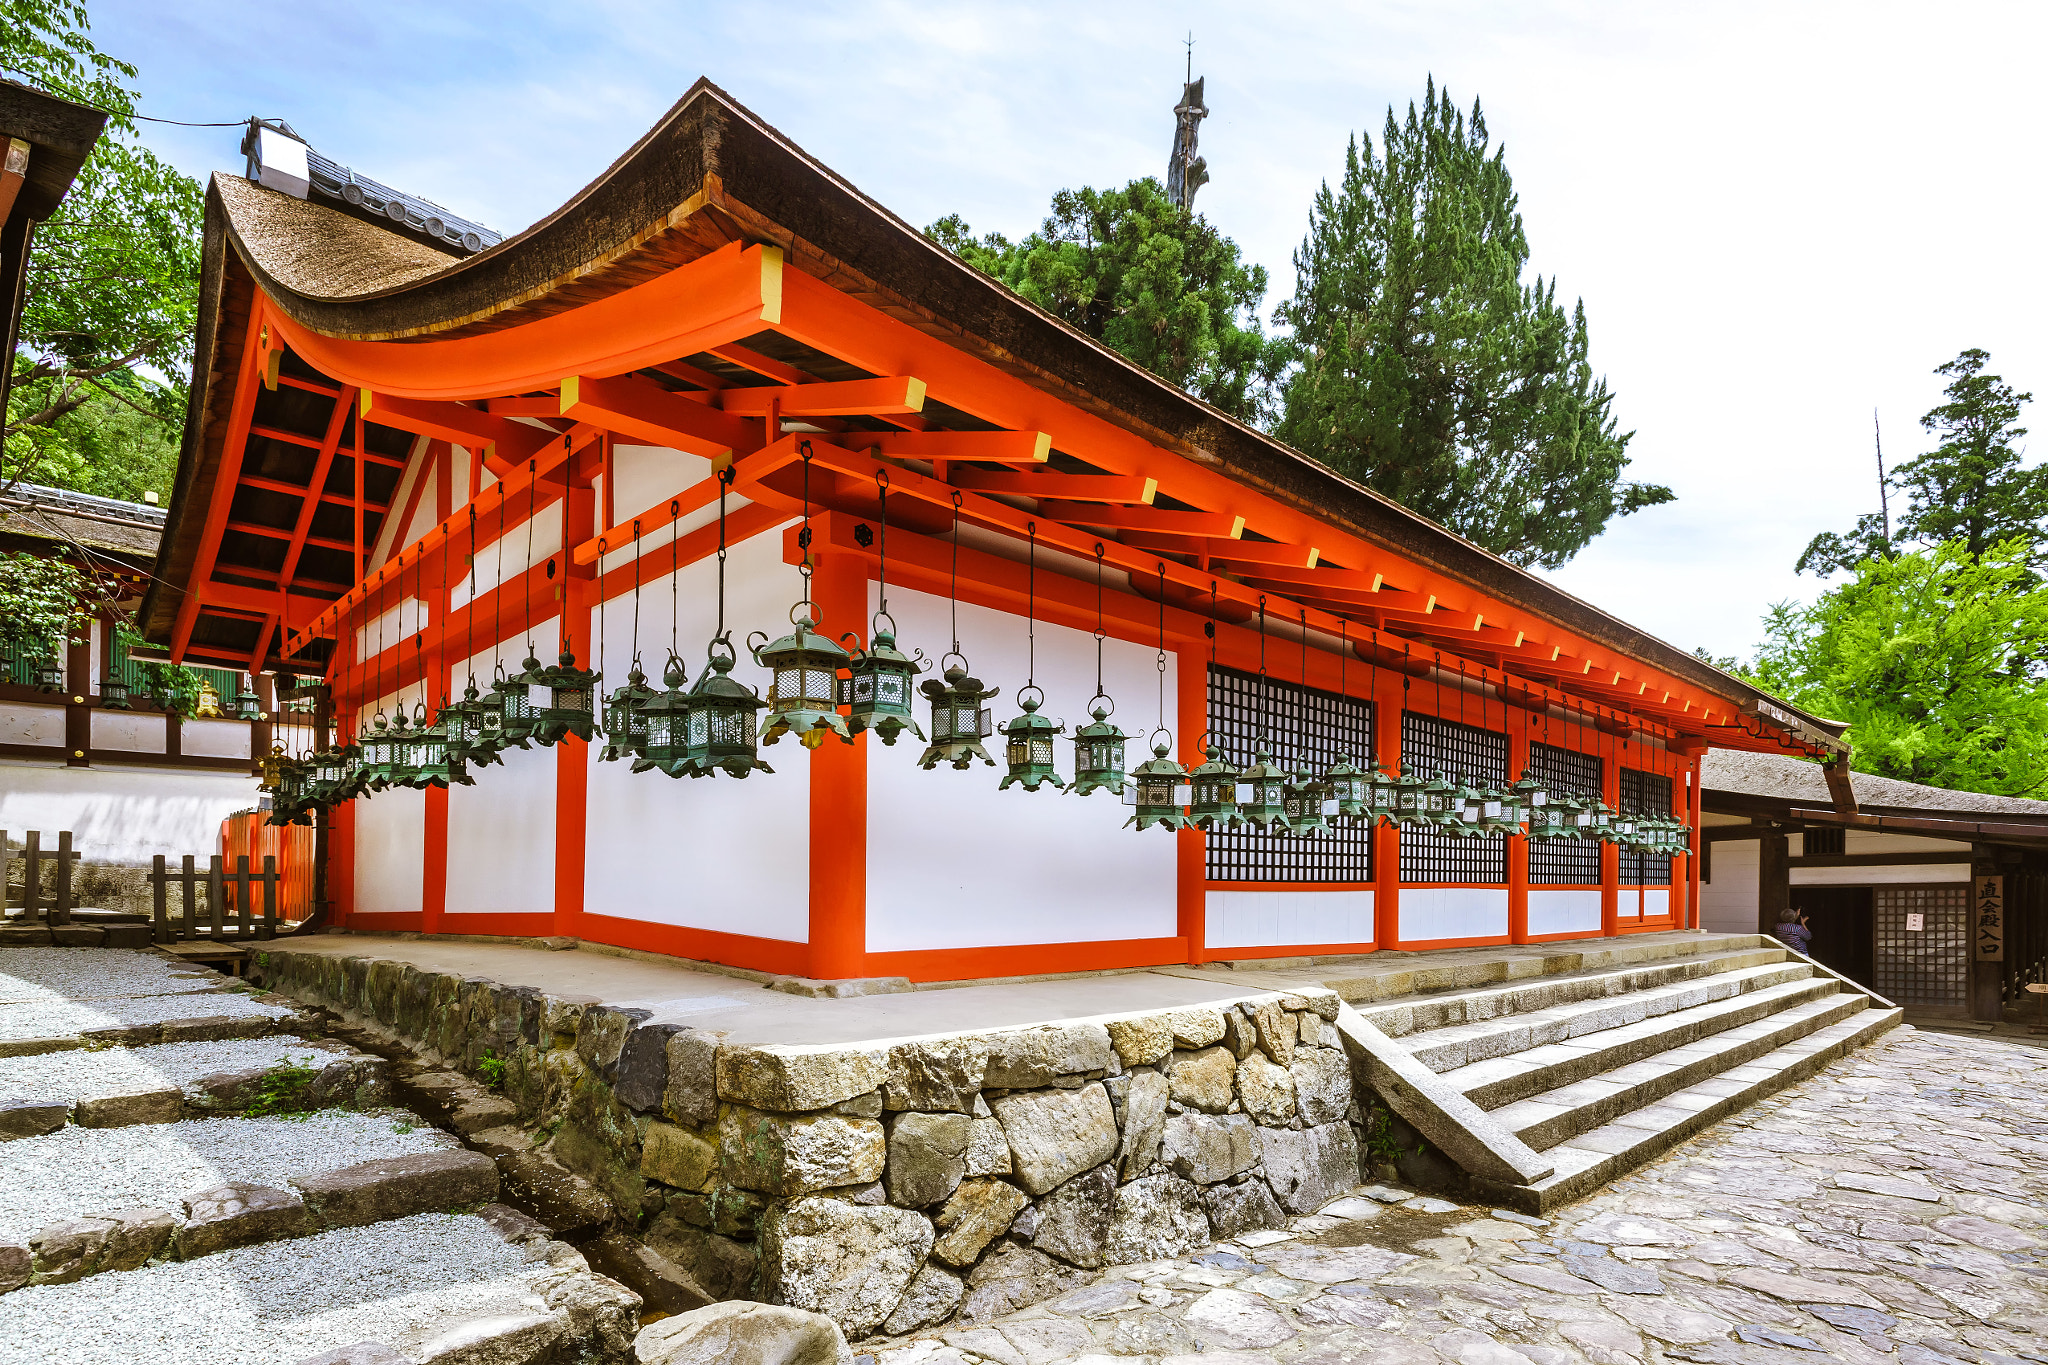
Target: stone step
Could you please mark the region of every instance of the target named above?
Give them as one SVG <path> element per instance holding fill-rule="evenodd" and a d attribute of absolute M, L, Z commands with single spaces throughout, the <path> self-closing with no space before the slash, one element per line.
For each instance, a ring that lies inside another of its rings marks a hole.
<path fill-rule="evenodd" d="M 9 1143 L 0 1166 L 0 1293 L 23 1284 L 67 1283 L 88 1274 L 128 1268 L 159 1259 L 193 1260 L 230 1248 L 495 1201 L 500 1179 L 490 1156 L 453 1147 L 453 1140 L 386 1110 L 376 1116 L 327 1110 L 302 1119 L 218 1118 L 110 1129 L 70 1128 Z"/>
<path fill-rule="evenodd" d="M 1757 946 L 1749 939 L 1740 946 L 1684 957 L 1547 975 L 1509 985 L 1448 992 L 1444 994 L 1406 998 L 1381 1006 L 1360 1008 L 1367 1021 L 1392 1038 L 1539 1011 L 1574 1002 L 1607 998 L 1675 984 L 1727 972 L 1788 961 L 1789 956 L 1782 947 Z"/>
<path fill-rule="evenodd" d="M 1768 1095 L 1807 1078 L 1831 1062 L 1875 1039 L 1902 1021 L 1903 1010 L 1867 1008 L 1711 1078 L 1668 1094 L 1656 1103 L 1625 1114 L 1549 1149 L 1545 1154 L 1555 1167 L 1552 1175 L 1525 1187 L 1475 1181 L 1476 1191 L 1514 1210 L 1538 1216 L 1586 1195 L 1646 1163 L 1714 1123 Z"/>
<path fill-rule="evenodd" d="M 1652 966 L 1736 951 L 1783 948 L 1781 942 L 1763 935 L 1672 931 L 1625 935 L 1617 938 L 1466 949 L 1416 951 L 1386 950 L 1364 956 L 1246 961 L 1236 964 L 1240 969 L 1279 970 L 1313 969 L 1316 980 L 1355 1006 L 1429 998 L 1444 992 L 1477 990 L 1516 983 L 1532 984 L 1561 977 Z"/>
<path fill-rule="evenodd" d="M 1839 993 L 1839 983 L 1828 977 L 1809 976 L 1684 1008 L 1514 1054 L 1477 1061 L 1444 1073 L 1444 1079 L 1484 1110 L 1492 1110 L 1634 1064 L 1665 1060 L 1672 1052 L 1721 1032 L 1755 1023 L 1780 1010 Z"/>
<path fill-rule="evenodd" d="M 1439 1074 L 1492 1058 L 1504 1057 L 1754 991 L 1816 976 L 1807 963 L 1781 961 L 1740 968 L 1693 980 L 1611 996 L 1575 1001 L 1532 1012 L 1431 1030 L 1411 1040 L 1403 1040 L 1417 1060 Z"/>
<path fill-rule="evenodd" d="M 639 1304 L 637 1297 L 590 1269 L 582 1255 L 511 1210 L 492 1204 L 474 1215 L 425 1214 L 218 1253 L 198 1261 L 168 1261 L 0 1295 L 0 1337 L 7 1360 L 65 1361 L 73 1365 L 123 1365 L 166 1358 L 274 1362 L 278 1365 L 403 1365 L 410 1361 L 513 1362 L 630 1360 Z"/>
<path fill-rule="evenodd" d="M 1717 1033 L 1706 1039 L 1495 1109 L 1492 1115 L 1532 1148 L 1540 1152 L 1695 1085 L 1720 1086 L 1739 1092 L 1742 1083 L 1720 1078 L 1727 1072 L 1866 1010 L 1870 1001 L 1859 993 L 1830 992 L 1772 1013 L 1762 1019 Z"/>

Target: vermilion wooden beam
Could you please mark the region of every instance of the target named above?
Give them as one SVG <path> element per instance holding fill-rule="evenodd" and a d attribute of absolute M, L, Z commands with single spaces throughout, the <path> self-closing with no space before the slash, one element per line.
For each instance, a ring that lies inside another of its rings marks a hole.
<path fill-rule="evenodd" d="M 850 433 L 839 444 L 848 448 L 874 448 L 891 457 L 930 460 L 935 462 L 966 461 L 1020 465 L 1044 464 L 1049 458 L 1052 438 L 1042 431 L 924 431 L 906 432 Z"/>
<path fill-rule="evenodd" d="M 1311 568 L 1317 563 L 1318 549 L 1312 545 L 1299 545 L 1214 538 L 1181 540 L 1158 539 L 1141 532 L 1126 532 L 1123 537 L 1125 543 L 1145 548 L 1203 555 L 1218 564 L 1273 565 L 1297 568 Z"/>
<path fill-rule="evenodd" d="M 485 466 L 500 479 L 519 463 L 531 458 L 556 438 L 556 434 L 453 402 L 436 402 L 399 398 L 364 388 L 359 395 L 362 415 L 369 421 L 473 448 L 480 447 Z"/>
<path fill-rule="evenodd" d="M 342 437 L 347 427 L 353 396 L 352 391 L 344 390 L 335 403 L 328 430 L 320 448 L 308 485 L 309 495 L 303 497 L 289 549 L 279 572 L 280 591 L 289 593 L 311 529 L 311 524 L 321 502 L 321 496 L 311 490 L 323 490 Z M 260 668 L 260 654 L 251 667 L 252 672 Z"/>
<path fill-rule="evenodd" d="M 764 355 L 746 346 L 736 343 L 709 348 L 708 353 L 735 365 L 787 385 L 807 384 L 817 382 L 814 376 L 796 367 Z M 706 387 L 720 389 L 733 386 L 706 374 Z"/>
<path fill-rule="evenodd" d="M 1152 505 L 1158 489 L 1157 480 L 1150 477 L 1074 475 L 1046 473 L 1018 473 L 962 468 L 948 468 L 948 481 L 963 489 L 1068 501 L 1122 505 Z"/>
<path fill-rule="evenodd" d="M 1234 540 L 1241 536 L 1245 527 L 1245 517 L 1221 513 L 1163 510 L 1150 507 L 1118 507 L 1045 499 L 1038 504 L 1041 515 L 1073 524 L 1144 531 L 1152 534 L 1193 537 L 1204 540 L 1215 538 Z"/>
<path fill-rule="evenodd" d="M 764 440 L 762 425 L 714 408 L 699 399 L 665 390 L 649 379 L 631 375 L 605 379 L 573 374 L 560 380 L 559 414 L 588 422 L 617 434 L 714 459 L 758 449 Z"/>
<path fill-rule="evenodd" d="M 910 376 L 889 377 L 774 387 L 730 388 L 718 391 L 716 398 L 721 408 L 729 414 L 759 417 L 768 415 L 772 402 L 782 415 L 791 417 L 873 415 L 921 412 L 925 398 L 925 382 Z"/>
<path fill-rule="evenodd" d="M 1284 584 L 1306 590 L 1335 589 L 1353 593 L 1369 595 L 1380 593 L 1384 587 L 1384 577 L 1376 572 L 1326 567 L 1299 568 L 1277 565 L 1261 564 L 1247 570 L 1242 576 L 1265 583 Z M 1228 561 L 1228 555 L 1219 555 L 1218 561 Z M 1390 599 L 1385 605 L 1397 605 Z"/>
<path fill-rule="evenodd" d="M 210 579 L 225 530 L 245 451 L 258 389 L 261 364 L 259 345 L 268 309 L 260 305 L 251 311 L 239 373 L 211 496 L 197 550 L 173 626 L 169 650 L 172 662 L 182 662 L 200 608 L 199 585 Z"/>

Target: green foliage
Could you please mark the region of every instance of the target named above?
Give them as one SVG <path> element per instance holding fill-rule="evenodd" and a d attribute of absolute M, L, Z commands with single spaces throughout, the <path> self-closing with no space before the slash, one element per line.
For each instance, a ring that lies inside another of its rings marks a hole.
<path fill-rule="evenodd" d="M 493 1090 L 502 1090 L 506 1074 L 506 1062 L 487 1049 L 477 1063 L 477 1075 L 480 1082 L 487 1088 Z"/>
<path fill-rule="evenodd" d="M 82 638 L 88 619 L 81 609 L 90 597 L 92 585 L 86 574 L 69 564 L 23 552 L 0 552 L 0 646 L 10 651 L 26 648 L 60 656 L 62 643 Z"/>
<path fill-rule="evenodd" d="M 2031 543 L 2015 539 L 1993 545 L 1977 557 L 1960 541 L 1863 561 L 1852 580 L 1823 594 L 1810 608 L 1782 601 L 1766 616 L 1767 639 L 1750 671 L 1760 685 L 1814 714 L 1847 720 L 1859 771 L 1964 790 L 2016 796 L 2048 796 L 2048 589 L 2030 567 Z"/>
<path fill-rule="evenodd" d="M 110 111 L 107 130 L 53 218 L 38 226 L 30 262 L 14 381 L 3 433 L 6 476 L 131 498 L 147 488 L 167 493 L 183 416 L 197 298 L 203 201 L 199 185 L 158 158 L 135 137 L 133 66 L 98 51 L 89 38 L 86 8 L 79 0 L 9 0 L 0 11 L 0 65 L 53 94 Z"/>
<path fill-rule="evenodd" d="M 294 1063 L 287 1059 L 279 1061 L 266 1070 L 259 1085 L 258 1097 L 244 1112 L 251 1117 L 268 1116 L 303 1120 L 313 1112 L 305 1103 L 306 1092 L 318 1073 L 316 1069 Z"/>
<path fill-rule="evenodd" d="M 1411 1154 L 1394 1132 L 1392 1112 L 1380 1103 L 1368 1102 L 1363 1125 L 1364 1149 L 1369 1165 L 1375 1166 L 1396 1164 L 1403 1156 Z M 1426 1143 L 1419 1140 L 1412 1154 L 1420 1157 L 1426 1149 Z"/>
<path fill-rule="evenodd" d="M 1530 250 L 1502 149 L 1493 149 L 1478 102 L 1467 119 L 1431 82 L 1420 112 L 1411 103 L 1405 123 L 1389 110 L 1380 146 L 1353 138 L 1337 190 L 1325 184 L 1315 199 L 1307 237 L 1295 255 L 1299 292 L 1276 313 L 1291 329 L 1296 370 L 1287 381 L 1277 434 L 1296 448 L 1520 565 L 1554 567 L 1570 559 L 1615 517 L 1673 499 L 1669 488 L 1622 480 L 1631 433 L 1619 432 L 1606 382 L 1592 373 L 1583 303 L 1567 311 L 1555 299 L 1555 281 L 1522 279 Z"/>
<path fill-rule="evenodd" d="M 1243 421 L 1260 421 L 1269 414 L 1271 386 L 1284 359 L 1284 350 L 1264 335 L 1257 314 L 1269 283 L 1264 268 L 1242 262 L 1238 246 L 1200 215 L 1183 212 L 1171 203 L 1157 179 L 1146 177 L 1114 190 L 1060 190 L 1040 230 L 1013 244 L 998 233 L 977 238 L 956 214 L 931 225 L 926 235 L 1031 301 L 1161 377 Z"/>
<path fill-rule="evenodd" d="M 1983 555 L 1997 543 L 2017 540 L 2028 546 L 2028 559 L 2036 564 L 2048 514 L 2048 467 L 2023 468 L 2019 441 L 2028 431 L 2017 424 L 2021 406 L 2033 398 L 1984 370 L 1990 358 L 1985 350 L 1970 348 L 1934 371 L 1949 379 L 1943 402 L 1921 417 L 1921 426 L 1938 440 L 1935 448 L 1895 469 L 1887 482 L 1905 494 L 1905 505 L 1888 542 L 1879 513 L 1864 514 L 1850 534 L 1822 533 L 1809 544 L 1795 568 L 1824 575 L 1853 569 L 1866 560 L 1906 546 L 1932 546 L 1955 540 L 1971 555 Z"/>
<path fill-rule="evenodd" d="M 190 667 L 162 662 L 135 660 L 134 667 L 141 690 L 167 711 L 186 717 L 197 712 L 205 680 L 202 675 Z M 147 642 L 123 623 L 117 627 L 117 638 L 125 651 L 145 647 Z"/>

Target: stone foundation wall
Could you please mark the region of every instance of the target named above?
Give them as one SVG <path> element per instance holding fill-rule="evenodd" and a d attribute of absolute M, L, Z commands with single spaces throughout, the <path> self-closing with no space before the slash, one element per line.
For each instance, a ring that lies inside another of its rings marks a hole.
<path fill-rule="evenodd" d="M 549 1160 L 585 1179 L 609 1201 L 609 1236 L 625 1235 L 642 1273 L 679 1276 L 711 1299 L 753 1298 L 829 1314 L 852 1338 L 1004 1313 L 1062 1292 L 1096 1267 L 1181 1255 L 1211 1240 L 1280 1224 L 1345 1192 L 1360 1180 L 1359 1108 L 1347 1055 L 1332 1024 L 1340 1002 L 1332 992 L 1254 993 L 1220 1004 L 997 1031 L 920 1037 L 859 1046 L 736 1046 L 716 1032 L 648 1022 L 647 1012 L 430 971 L 392 960 L 269 949 L 252 967 L 268 987 L 384 1030 L 498 1089 L 504 1128 L 472 1135 L 473 1145 Z"/>

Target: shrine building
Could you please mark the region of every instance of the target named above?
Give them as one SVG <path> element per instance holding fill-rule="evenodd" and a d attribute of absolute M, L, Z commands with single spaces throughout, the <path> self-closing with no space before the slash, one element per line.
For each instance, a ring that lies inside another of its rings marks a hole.
<path fill-rule="evenodd" d="M 1710 746 L 1839 760 L 1842 728 L 1782 704 L 1205 405 L 1018 297 L 866 197 L 709 83 L 701 82 L 602 175 L 540 223 L 505 239 L 335 167 L 278 128 L 252 129 L 250 176 L 216 174 L 209 189 L 191 418 L 142 629 L 177 661 L 277 678 L 276 737 L 313 787 L 327 924 L 452 935 L 560 936 L 797 977 L 936 980 L 1598 937 L 1699 926 L 1700 761 Z M 385 721 L 453 717 L 472 685 L 494 724 L 520 710 L 521 741 L 394 766 Z M 710 719 L 689 753 L 607 720 L 636 660 L 644 682 L 621 703 L 637 725 Z"/>

